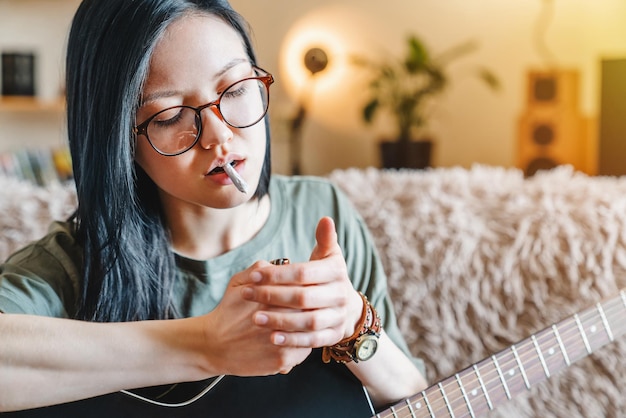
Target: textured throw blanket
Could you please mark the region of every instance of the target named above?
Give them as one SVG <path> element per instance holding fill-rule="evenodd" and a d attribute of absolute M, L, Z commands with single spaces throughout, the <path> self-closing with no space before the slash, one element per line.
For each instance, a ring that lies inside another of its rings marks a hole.
<path fill-rule="evenodd" d="M 73 184 L 62 185 L 57 183 L 46 187 L 40 187 L 32 183 L 9 177 L 0 176 L 0 261 L 4 261 L 11 253 L 25 244 L 41 237 L 46 233 L 50 224 L 54 220 L 65 220 L 76 208 L 76 198 Z"/>
<path fill-rule="evenodd" d="M 589 177 L 564 166 L 524 180 L 521 170 L 476 166 L 469 170 L 458 168 L 436 169 L 421 172 L 348 169 L 331 173 L 330 178 L 347 193 L 370 227 L 384 262 L 401 327 L 414 354 L 425 359 L 430 381 L 434 383 L 555 323 L 607 297 L 615 296 L 626 283 L 626 178 Z M 626 340 L 625 336 L 577 363 L 496 410 L 491 416 L 514 417 L 626 417 Z"/>
<path fill-rule="evenodd" d="M 375 169 L 335 171 L 328 176 L 347 193 L 370 227 L 386 269 L 401 328 L 414 354 L 425 359 L 430 381 L 434 383 L 513 344 L 570 315 L 615 294 L 626 285 L 626 178 L 589 177 L 562 166 L 525 180 L 520 170 L 479 166 L 470 169 L 454 168 L 413 171 L 387 172 Z M 626 338 L 619 339 L 514 399 L 492 413 L 493 417 L 626 417 Z M 44 234 L 51 219 L 65 219 L 75 207 L 75 196 L 71 186 L 38 187 L 22 182 L 0 177 L 0 255 L 2 259 L 21 245 Z"/>

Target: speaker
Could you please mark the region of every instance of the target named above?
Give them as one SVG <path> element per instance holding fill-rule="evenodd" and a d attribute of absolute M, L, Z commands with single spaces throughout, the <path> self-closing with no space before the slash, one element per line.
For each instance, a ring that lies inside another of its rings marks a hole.
<path fill-rule="evenodd" d="M 590 168 L 587 162 L 588 134 L 591 129 L 591 121 L 579 114 L 579 73 L 575 70 L 556 69 L 546 71 L 532 70 L 527 73 L 527 93 L 526 108 L 519 117 L 518 128 L 517 166 L 524 170 L 525 175 L 530 176 L 540 170 L 552 168 L 562 164 L 570 164 L 580 171 L 589 172 Z"/>
<path fill-rule="evenodd" d="M 601 85 L 599 119 L 598 174 L 605 175 L 626 175 L 626 58 L 621 59 L 607 59 L 601 61 Z"/>
<path fill-rule="evenodd" d="M 576 109 L 579 102 L 579 73 L 575 70 L 548 70 L 544 71 L 536 70 L 530 70 L 527 75 L 527 108 L 540 107 L 565 108 Z"/>

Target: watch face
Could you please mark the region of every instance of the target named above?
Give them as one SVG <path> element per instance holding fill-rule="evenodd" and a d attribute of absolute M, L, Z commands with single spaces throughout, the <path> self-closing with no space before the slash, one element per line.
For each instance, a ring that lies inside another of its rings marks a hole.
<path fill-rule="evenodd" d="M 363 335 L 360 339 L 356 344 L 356 355 L 357 359 L 361 361 L 365 361 L 369 359 L 376 353 L 378 342 L 378 337 L 371 335 Z"/>

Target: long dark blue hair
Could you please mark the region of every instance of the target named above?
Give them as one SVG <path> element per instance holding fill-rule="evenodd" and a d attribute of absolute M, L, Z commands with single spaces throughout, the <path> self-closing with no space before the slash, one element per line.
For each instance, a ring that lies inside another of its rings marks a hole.
<path fill-rule="evenodd" d="M 174 256 L 169 245 L 169 236 L 155 184 L 134 161 L 134 139 L 132 128 L 151 56 L 157 42 L 171 22 L 191 13 L 207 13 L 220 17 L 239 33 L 251 62 L 256 63 L 247 25 L 241 16 L 234 11 L 226 0 L 84 0 L 75 15 L 68 40 L 66 69 L 68 136 L 79 203 L 75 216 L 78 241 L 84 250 L 82 293 L 76 311 L 76 318 L 93 321 L 124 321 L 171 318 L 178 316 L 171 300 L 176 274 Z M 270 149 L 269 126 L 266 116 L 267 143 L 265 162 L 255 197 L 260 198 L 268 192 L 270 175 Z"/>

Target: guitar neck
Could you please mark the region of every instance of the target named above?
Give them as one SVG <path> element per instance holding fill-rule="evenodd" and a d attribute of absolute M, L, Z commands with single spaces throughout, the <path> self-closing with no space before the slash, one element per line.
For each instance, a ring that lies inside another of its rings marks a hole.
<path fill-rule="evenodd" d="M 477 363 L 376 415 L 377 418 L 460 417 L 473 417 L 483 416 L 488 412 L 522 392 L 560 372 L 574 362 L 587 356 L 626 332 L 626 293 L 623 289 L 618 296 L 597 304 L 533 335 L 502 351 Z"/>

